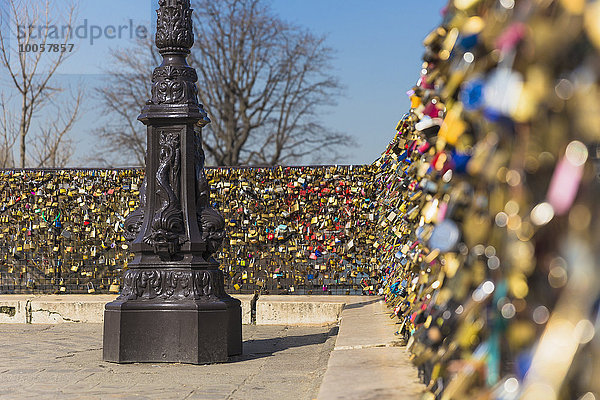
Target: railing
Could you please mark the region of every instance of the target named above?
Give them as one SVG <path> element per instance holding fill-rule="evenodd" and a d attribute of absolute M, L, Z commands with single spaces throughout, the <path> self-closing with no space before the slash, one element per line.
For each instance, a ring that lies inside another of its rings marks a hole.
<path fill-rule="evenodd" d="M 274 293 L 355 294 L 375 292 L 379 283 L 377 263 L 374 253 L 376 211 L 374 201 L 375 191 L 371 166 L 331 166 L 207 168 L 207 175 L 211 185 L 211 200 L 226 217 L 228 237 L 218 258 L 226 275 L 226 284 L 230 293 Z M 63 169 L 14 169 L 0 171 L 0 293 L 118 293 L 122 271 L 132 257 L 122 236 L 123 222 L 128 213 L 136 209 L 144 171 L 136 168 L 116 169 L 67 168 Z"/>

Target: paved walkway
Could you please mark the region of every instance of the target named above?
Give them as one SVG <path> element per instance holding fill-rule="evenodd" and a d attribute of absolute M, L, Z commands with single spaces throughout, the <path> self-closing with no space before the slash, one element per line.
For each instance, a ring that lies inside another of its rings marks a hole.
<path fill-rule="evenodd" d="M 102 325 L 94 323 L 47 324 L 0 324 L 0 399 L 157 399 L 284 399 L 355 400 L 420 399 L 424 388 L 418 381 L 416 369 L 408 362 L 408 354 L 394 333 L 398 326 L 389 317 L 389 311 L 379 298 L 363 297 L 345 305 L 338 330 L 336 326 L 243 325 L 244 355 L 222 364 L 200 366 L 176 364 L 110 364 L 102 361 Z"/>
<path fill-rule="evenodd" d="M 399 338 L 393 333 L 397 330 L 396 320 L 389 319 L 390 312 L 382 300 L 372 299 L 359 303 L 347 305 L 343 312 L 337 340 L 329 360 L 327 370 L 318 396 L 319 400 L 371 400 L 415 400 L 420 399 L 425 388 L 419 381 L 416 368 L 408 361 L 409 355 L 404 346 L 400 346 Z"/>
<path fill-rule="evenodd" d="M 102 324 L 68 324 L 46 325 L 0 324 L 0 399 L 9 399 L 206 399 L 315 399 L 326 368 L 329 355 L 334 346 L 337 327 L 330 327 L 243 326 L 244 355 L 233 359 L 230 363 L 200 366 L 176 364 L 110 364 L 102 361 Z"/>

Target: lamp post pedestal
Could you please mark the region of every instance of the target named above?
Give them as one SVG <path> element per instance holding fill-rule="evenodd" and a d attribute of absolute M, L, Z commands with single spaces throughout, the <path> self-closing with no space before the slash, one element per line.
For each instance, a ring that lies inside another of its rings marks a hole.
<path fill-rule="evenodd" d="M 241 335 L 241 310 L 239 301 L 230 297 L 211 301 L 202 300 L 193 300 L 182 302 L 152 301 L 131 301 L 117 300 L 106 305 L 104 321 L 104 341 L 103 360 L 120 363 L 145 362 L 161 362 L 203 364 L 227 361 L 228 356 L 242 354 Z M 205 272 L 196 272 L 191 275 L 203 276 Z M 190 271 L 173 271 L 186 273 Z"/>

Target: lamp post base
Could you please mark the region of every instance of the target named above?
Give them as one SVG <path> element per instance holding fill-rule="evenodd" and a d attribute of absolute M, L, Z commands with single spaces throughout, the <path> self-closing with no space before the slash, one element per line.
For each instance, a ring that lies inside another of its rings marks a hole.
<path fill-rule="evenodd" d="M 227 361 L 229 356 L 240 355 L 242 351 L 241 302 L 229 296 L 215 300 L 202 299 L 179 302 L 137 300 L 133 301 L 119 300 L 109 303 L 105 306 L 104 321 L 103 361 L 120 363 L 153 362 L 207 364 Z"/>

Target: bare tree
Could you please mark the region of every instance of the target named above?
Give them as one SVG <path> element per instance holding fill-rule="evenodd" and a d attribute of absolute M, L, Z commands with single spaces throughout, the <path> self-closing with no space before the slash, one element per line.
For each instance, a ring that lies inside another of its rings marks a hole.
<path fill-rule="evenodd" d="M 146 40 L 140 39 L 134 47 L 130 49 L 112 52 L 112 68 L 106 71 L 108 77 L 108 85 L 96 89 L 108 117 L 96 131 L 102 145 L 95 157 L 104 164 L 113 166 L 115 162 L 121 163 L 126 162 L 128 166 L 140 166 L 144 165 L 146 149 L 146 136 L 144 127 L 137 120 L 140 110 L 149 98 L 152 84 L 149 78 L 152 66 L 158 65 L 160 57 L 151 39 L 147 38 Z"/>
<path fill-rule="evenodd" d="M 318 108 L 328 105 L 340 89 L 338 81 L 329 74 L 332 50 L 325 46 L 324 39 L 285 22 L 275 16 L 263 0 L 226 0 L 220 1 L 200 0 L 195 11 L 197 38 L 191 62 L 199 71 L 199 91 L 201 99 L 209 105 L 209 112 L 215 117 L 205 136 L 205 148 L 218 164 L 234 165 L 251 163 L 273 165 L 293 161 L 318 152 L 329 151 L 347 143 L 347 136 L 330 132 L 317 121 Z"/>
<path fill-rule="evenodd" d="M 19 142 L 19 166 L 24 169 L 27 163 L 27 139 L 31 130 L 34 117 L 60 93 L 65 89 L 52 86 L 51 81 L 58 69 L 73 52 L 66 51 L 76 7 L 72 4 L 58 10 L 51 8 L 51 2 L 47 0 L 41 2 L 24 0 L 6 0 L 6 14 L 0 14 L 0 18 L 8 18 L 10 26 L 14 28 L 12 32 L 0 31 L 0 65 L 7 73 L 8 86 L 17 92 L 18 112 L 4 114 L 13 118 L 15 124 L 4 121 L 7 128 L 16 129 Z M 58 107 L 55 113 L 55 120 L 47 124 L 40 120 L 41 131 L 36 139 L 46 140 L 46 144 L 53 144 L 54 148 L 64 150 L 69 143 L 66 136 L 78 114 L 82 95 L 75 95 L 76 108 Z M 39 144 L 35 150 L 37 165 L 46 166 L 46 161 L 66 163 L 64 155 L 59 158 L 55 156 L 48 156 L 52 149 L 41 149 Z M 62 26 L 70 29 L 59 44 L 49 36 L 51 26 Z M 57 45 L 58 51 L 44 51 Z M 9 132 L 9 139 L 15 133 Z M 27 51 L 35 47 L 36 51 Z M 60 18 L 55 19 L 52 14 Z M 3 101 L 3 108 L 7 107 Z"/>
<path fill-rule="evenodd" d="M 4 94 L 0 94 L 0 168 L 13 168 L 14 166 L 13 148 L 18 137 L 18 132 L 15 126 L 15 122 L 7 105 L 8 101 Z"/>
<path fill-rule="evenodd" d="M 334 104 L 334 98 L 341 93 L 340 83 L 331 74 L 332 50 L 325 45 L 325 39 L 281 20 L 262 0 L 193 0 L 196 41 L 188 62 L 198 70 L 199 80 L 198 84 L 200 101 L 205 105 L 212 122 L 204 131 L 204 145 L 209 162 L 219 165 L 267 165 L 288 164 L 329 155 L 351 143 L 349 136 L 331 131 L 319 122 L 319 113 L 326 106 Z M 145 136 L 139 124 L 131 126 L 141 107 L 150 96 L 149 62 L 156 64 L 157 58 L 150 40 L 136 47 L 134 54 L 130 49 L 114 53 L 114 65 L 107 86 L 99 91 L 103 103 L 113 121 L 117 115 L 122 125 L 102 126 L 99 135 L 110 152 L 117 150 L 135 152 L 138 163 L 144 156 Z"/>
<path fill-rule="evenodd" d="M 77 118 L 83 97 L 83 93 L 80 89 L 73 99 L 72 104 L 62 103 L 56 109 L 54 120 L 46 121 L 35 136 L 33 141 L 31 142 L 32 154 L 31 158 L 34 165 L 38 167 L 49 167 L 53 168 L 64 167 L 70 160 L 74 152 L 74 147 L 72 139 L 67 135 L 71 129 Z M 60 109 L 69 109 L 70 113 L 63 113 Z"/>

